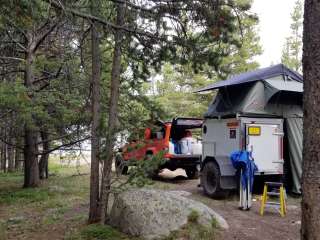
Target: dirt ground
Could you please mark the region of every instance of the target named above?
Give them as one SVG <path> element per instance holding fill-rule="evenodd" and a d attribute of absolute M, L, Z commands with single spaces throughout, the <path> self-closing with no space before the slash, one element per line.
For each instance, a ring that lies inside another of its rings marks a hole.
<path fill-rule="evenodd" d="M 40 189 L 21 189 L 22 175 L 12 176 L 10 181 L 3 177 L 3 183 L 0 178 L 0 240 L 9 240 L 28 239 L 37 240 L 50 239 L 54 240 L 62 239 L 67 240 L 84 239 L 75 237 L 86 225 L 88 211 L 89 177 L 87 167 L 80 171 L 87 174 L 76 175 L 80 173 L 74 169 L 63 169 L 59 171 L 65 171 L 68 176 L 61 177 L 57 176 L 52 176 L 49 180 L 44 181 Z M 216 200 L 209 198 L 202 193 L 202 189 L 198 187 L 199 180 L 187 180 L 184 170 L 179 170 L 172 172 L 165 170 L 150 187 L 155 188 L 169 190 L 183 190 L 191 193 L 190 197 L 203 203 L 210 207 L 226 219 L 230 227 L 227 231 L 219 230 L 216 239 L 219 240 L 253 240 L 257 239 L 268 240 L 289 240 L 299 239 L 300 219 L 300 199 L 288 197 L 288 214 L 283 218 L 274 210 L 268 210 L 263 217 L 259 215 L 259 195 L 255 196 L 256 201 L 253 202 L 253 208 L 249 211 L 242 211 L 238 209 L 238 198 L 235 194 L 224 200 Z M 6 197 L 7 201 L 1 199 L 2 197 Z"/>
<path fill-rule="evenodd" d="M 183 170 L 177 170 L 174 172 L 167 171 L 165 170 L 157 181 L 159 181 L 170 186 L 170 189 L 187 191 L 192 194 L 190 197 L 203 203 L 210 207 L 226 219 L 229 225 L 229 230 L 219 232 L 219 239 L 228 240 L 257 240 L 255 239 L 272 240 L 280 239 L 283 240 L 294 240 L 299 239 L 300 223 L 300 198 L 293 198 L 289 196 L 287 202 L 288 212 L 286 216 L 282 218 L 276 209 L 266 209 L 264 216 L 259 216 L 260 200 L 260 195 L 255 195 L 254 198 L 253 206 L 250 211 L 243 211 L 238 209 L 238 196 L 235 194 L 227 199 L 225 200 L 216 200 L 209 198 L 203 194 L 202 189 L 198 185 L 200 180 L 187 180 Z"/>

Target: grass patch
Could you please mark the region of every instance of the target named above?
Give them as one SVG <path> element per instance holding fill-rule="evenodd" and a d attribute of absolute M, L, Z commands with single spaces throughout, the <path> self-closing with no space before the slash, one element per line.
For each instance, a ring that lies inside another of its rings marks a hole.
<path fill-rule="evenodd" d="M 2 173 L 4 172 L 0 173 L 0 182 L 3 179 L 10 181 L 15 180 L 19 180 L 23 177 L 23 173 L 21 172 L 20 172 Z"/>
<path fill-rule="evenodd" d="M 196 210 L 192 210 L 188 217 L 188 222 L 195 223 L 197 223 L 199 218 L 199 214 Z"/>
<path fill-rule="evenodd" d="M 48 214 L 47 212 L 47 216 L 43 218 L 43 224 L 48 225 L 54 224 L 60 222 L 58 221 L 63 220 L 64 215 L 69 209 L 68 207 L 64 206 L 59 208 L 53 208 L 49 210 L 51 210 Z"/>
<path fill-rule="evenodd" d="M 216 231 L 218 225 L 216 220 L 212 218 L 211 225 L 212 226 L 204 226 L 198 223 L 199 218 L 199 214 L 196 210 L 192 210 L 188 217 L 188 223 L 181 228 L 181 229 L 174 231 L 167 237 L 163 238 L 163 240 L 173 240 L 177 239 L 192 240 L 199 240 L 197 239 L 206 240 L 215 240 L 215 229 Z"/>
<path fill-rule="evenodd" d="M 84 227 L 80 232 L 76 232 L 66 237 L 65 240 L 142 240 L 139 238 L 130 237 L 107 225 L 93 224 Z"/>
<path fill-rule="evenodd" d="M 6 224 L 2 222 L 0 222 L 0 240 L 6 240 Z"/>
<path fill-rule="evenodd" d="M 81 231 L 81 237 L 86 240 L 99 240 L 118 239 L 127 239 L 127 237 L 123 234 L 111 227 L 106 225 L 94 224 L 90 225 L 89 225 Z"/>
<path fill-rule="evenodd" d="M 89 170 L 88 166 L 63 166 L 54 162 L 49 165 L 49 179 L 43 180 L 38 188 L 22 188 L 23 180 L 23 173 L 19 172 L 9 173 L 0 173 L 0 210 L 1 214 L 0 225 L 0 240 L 5 239 L 5 232 L 9 238 L 13 235 L 18 239 L 38 239 L 37 236 L 41 239 L 44 232 L 48 233 L 52 232 L 56 233 L 58 228 L 67 227 L 68 231 L 62 230 L 59 239 L 63 239 L 69 232 L 75 231 L 79 232 L 88 217 L 89 185 Z M 7 228 L 5 224 L 13 217 L 22 217 L 27 220 L 15 223 L 14 227 Z"/>
<path fill-rule="evenodd" d="M 191 240 L 200 240 L 198 239 L 205 240 L 214 240 L 216 239 L 215 228 L 211 227 L 207 227 L 200 224 L 196 222 L 189 222 L 184 226 L 180 229 L 176 231 L 173 231 L 169 236 L 162 239 L 163 240 L 174 240 L 178 239 Z"/>
<path fill-rule="evenodd" d="M 3 191 L 0 191 L 0 204 L 6 204 L 10 205 L 17 204 L 21 204 L 39 202 L 47 201 L 50 197 L 50 196 L 54 196 L 48 190 L 39 188 L 40 189 L 18 189 L 11 191 L 7 190 Z"/>
<path fill-rule="evenodd" d="M 214 218 L 212 218 L 211 222 L 211 226 L 213 229 L 217 229 L 219 226 L 219 225 L 218 221 Z"/>

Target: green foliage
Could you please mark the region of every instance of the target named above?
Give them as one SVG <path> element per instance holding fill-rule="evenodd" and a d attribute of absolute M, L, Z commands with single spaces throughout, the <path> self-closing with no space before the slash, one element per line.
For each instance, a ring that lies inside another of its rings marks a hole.
<path fill-rule="evenodd" d="M 38 0 L 18 0 L 20 1 L 12 0 L 8 0 L 4 1 L 1 1 L 0 4 L 1 9 L 0 20 L 2 22 L 8 21 L 17 27 L 23 30 L 34 27 L 36 22 L 41 21 L 51 15 L 49 14 L 52 12 L 47 10 L 47 5 L 44 1 Z"/>
<path fill-rule="evenodd" d="M 286 41 L 284 46 L 282 52 L 281 62 L 290 68 L 301 73 L 302 71 L 302 39 L 303 17 L 303 5 L 301 0 L 297 0 L 294 7 L 293 11 L 291 14 L 291 18 L 292 22 L 290 26 L 291 30 L 291 32 L 290 36 L 286 38 Z"/>
<path fill-rule="evenodd" d="M 127 239 L 124 234 L 122 234 L 118 231 L 111 227 L 107 225 L 93 224 L 91 225 L 89 225 L 82 230 L 81 233 L 82 238 L 86 240 L 99 240 L 120 239 Z"/>
<path fill-rule="evenodd" d="M 198 240 L 198 239 L 205 240 L 215 240 L 216 238 L 216 228 L 212 226 L 210 227 L 204 226 L 195 221 L 190 221 L 180 229 L 172 232 L 168 237 L 165 237 L 161 240 L 172 240 L 179 239 Z"/>
<path fill-rule="evenodd" d="M 112 192 L 117 193 L 121 192 L 133 186 L 139 188 L 154 184 L 154 183 L 150 178 L 154 177 L 158 173 L 160 168 L 165 162 L 164 156 L 165 152 L 161 150 L 160 152 L 145 159 L 141 160 L 137 160 L 133 159 L 128 162 L 127 165 L 129 168 L 128 172 L 128 176 L 125 180 L 121 179 L 112 186 Z"/>
<path fill-rule="evenodd" d="M 154 73 L 150 83 L 144 83 L 144 92 L 151 99 L 155 99 L 156 103 L 162 108 L 165 113 L 164 117 L 168 119 L 176 116 L 197 117 L 202 117 L 212 99 L 212 94 L 196 94 L 193 91 L 217 81 L 227 78 L 231 75 L 255 69 L 258 67 L 258 63 L 252 59 L 261 53 L 262 51 L 257 32 L 257 26 L 258 20 L 255 15 L 246 15 L 241 17 L 241 27 L 231 30 L 232 37 L 238 44 L 230 44 L 230 42 L 219 43 L 218 47 L 214 44 L 207 42 L 207 49 L 213 54 L 215 54 L 216 63 L 204 62 L 195 74 L 193 70 L 193 62 L 191 61 L 180 64 L 176 62 L 172 63 L 167 62 L 162 67 L 161 74 Z M 234 1 L 243 7 L 243 9 L 248 9 L 252 1 L 241 1 Z M 215 68 L 211 65 L 219 66 Z"/>
<path fill-rule="evenodd" d="M 39 202 L 45 201 L 49 199 L 53 194 L 51 194 L 48 190 L 44 189 L 22 189 L 16 190 L 9 190 L 5 191 L 1 190 L 0 193 L 0 204 L 17 204 L 17 203 L 21 204 Z"/>
<path fill-rule="evenodd" d="M 214 218 L 212 218 L 211 223 L 211 225 L 213 229 L 217 229 L 219 226 L 218 221 Z"/>
<path fill-rule="evenodd" d="M 199 74 L 194 74 L 189 66 L 181 66 L 175 65 L 165 64 L 163 68 L 163 72 L 162 79 L 156 80 L 155 78 L 149 86 L 154 92 L 150 97 L 155 98 L 157 103 L 160 105 L 166 114 L 166 118 L 170 118 L 178 116 L 193 117 L 201 117 L 207 108 L 211 99 L 211 96 L 205 95 L 201 95 L 191 92 L 196 89 L 204 86 L 209 84 L 210 80 L 203 75 Z"/>
<path fill-rule="evenodd" d="M 196 210 L 192 210 L 190 214 L 188 216 L 188 222 L 193 223 L 197 223 L 199 218 L 199 214 Z"/>

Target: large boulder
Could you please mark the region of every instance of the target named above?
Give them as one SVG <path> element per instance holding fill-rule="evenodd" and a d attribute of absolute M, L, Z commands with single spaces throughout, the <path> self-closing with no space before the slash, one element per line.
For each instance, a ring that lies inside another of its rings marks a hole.
<path fill-rule="evenodd" d="M 205 226 L 211 226 L 213 218 L 221 228 L 228 228 L 228 225 L 224 219 L 210 208 L 199 202 L 187 198 L 188 193 L 180 191 L 168 191 L 156 190 L 140 189 L 138 190 L 132 190 L 119 194 L 116 198 L 110 213 L 110 224 L 125 233 L 135 236 L 140 236 L 146 239 L 155 239 L 167 236 L 173 231 L 179 229 L 188 222 L 188 217 L 192 211 L 196 211 L 199 215 L 198 222 Z"/>

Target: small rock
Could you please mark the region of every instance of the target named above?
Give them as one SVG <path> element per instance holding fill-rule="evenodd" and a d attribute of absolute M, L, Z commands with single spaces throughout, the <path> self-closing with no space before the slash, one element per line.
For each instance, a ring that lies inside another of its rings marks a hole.
<path fill-rule="evenodd" d="M 58 186 L 51 186 L 47 189 L 51 192 L 53 192 L 64 193 L 66 191 L 64 187 Z"/>
<path fill-rule="evenodd" d="M 288 205 L 287 208 L 287 210 L 297 210 L 298 208 L 298 206 L 294 205 Z"/>
<path fill-rule="evenodd" d="M 13 217 L 8 219 L 7 223 L 10 224 L 18 224 L 24 221 L 25 219 L 25 217 L 21 216 L 16 216 L 18 217 Z"/>
<path fill-rule="evenodd" d="M 299 220 L 295 221 L 292 221 L 292 224 L 295 225 L 301 225 L 301 221 Z"/>

